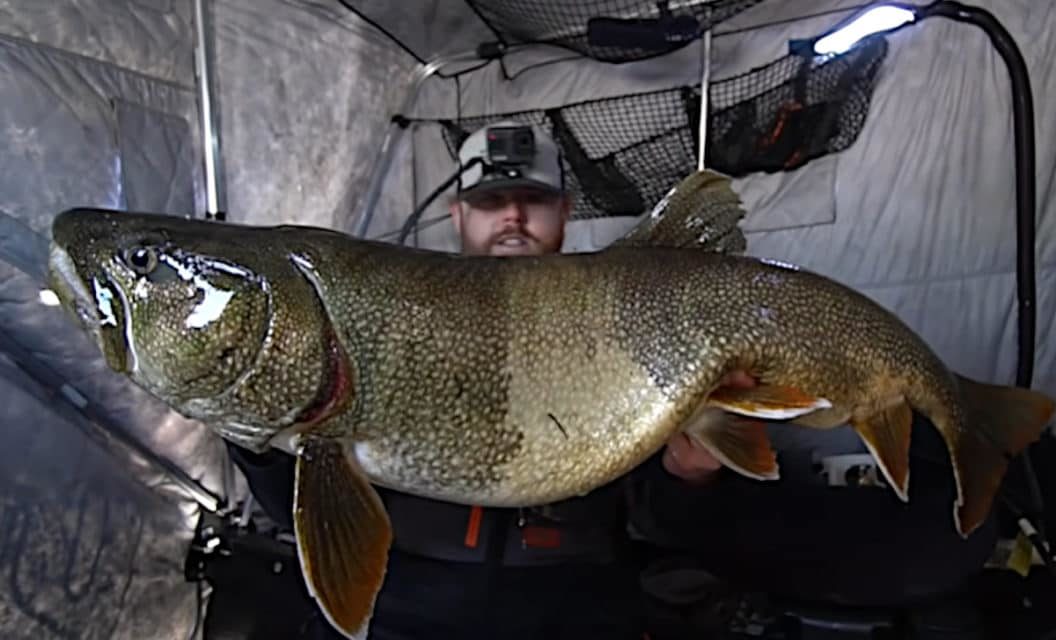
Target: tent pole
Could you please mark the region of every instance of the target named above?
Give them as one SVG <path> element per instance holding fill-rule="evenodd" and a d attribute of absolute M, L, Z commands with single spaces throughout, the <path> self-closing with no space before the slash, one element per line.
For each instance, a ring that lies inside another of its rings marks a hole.
<path fill-rule="evenodd" d="M 212 91 L 214 59 L 213 50 L 209 36 L 213 32 L 209 16 L 204 6 L 204 0 L 194 0 L 196 30 L 195 69 L 199 95 L 200 121 L 202 134 L 206 188 L 206 217 L 224 220 L 226 207 L 226 196 L 224 192 L 222 162 L 220 155 L 220 143 Z"/>
<path fill-rule="evenodd" d="M 709 27 L 703 34 L 701 45 L 702 50 L 701 59 L 702 70 L 699 127 L 698 171 L 705 169 L 709 105 L 709 90 L 711 70 L 711 53 L 712 31 Z M 707 20 L 710 25 L 710 8 Z"/>

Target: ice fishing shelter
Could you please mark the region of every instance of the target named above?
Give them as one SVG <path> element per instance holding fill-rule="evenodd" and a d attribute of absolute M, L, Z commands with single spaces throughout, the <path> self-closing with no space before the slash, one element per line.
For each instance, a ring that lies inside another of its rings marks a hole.
<path fill-rule="evenodd" d="M 78 205 L 118 207 L 261 224 L 289 222 L 336 228 L 367 237 L 397 241 L 409 215 L 453 174 L 453 148 L 474 127 L 505 117 L 542 124 L 560 142 L 577 204 L 566 250 L 598 249 L 635 222 L 671 185 L 696 167 L 703 134 L 708 166 L 730 174 L 746 205 L 748 253 L 804 265 L 858 288 L 893 310 L 924 336 L 953 368 L 981 380 L 1013 384 L 1025 372 L 1019 344 L 1032 287 L 1017 276 L 1017 171 L 1010 75 L 1002 55 L 980 27 L 947 18 L 926 19 L 824 59 L 813 54 L 812 41 L 862 12 L 864 3 L 838 0 L 718 0 L 708 3 L 265 0 L 64 0 L 46 3 L 0 1 L 0 380 L 6 447 L 1 468 L 0 635 L 7 637 L 185 638 L 197 630 L 203 592 L 184 578 L 184 561 L 201 513 L 236 505 L 246 493 L 214 435 L 167 410 L 106 369 L 90 344 L 41 295 L 50 221 L 58 211 Z M 1036 150 L 1035 287 L 1036 334 L 1028 358 L 1032 386 L 1056 394 L 1054 151 L 1044 143 Z M 981 0 L 1023 52 L 1033 93 L 1036 140 L 1052 139 L 1056 10 L 1038 2 Z M 404 241 L 448 251 L 458 247 L 440 196 L 429 205 Z"/>

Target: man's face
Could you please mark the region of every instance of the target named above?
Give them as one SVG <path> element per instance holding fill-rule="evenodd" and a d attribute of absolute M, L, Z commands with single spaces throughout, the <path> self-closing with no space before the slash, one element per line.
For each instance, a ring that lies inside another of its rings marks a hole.
<path fill-rule="evenodd" d="M 453 202 L 451 206 L 452 220 L 461 238 L 463 254 L 475 255 L 514 256 L 521 255 L 537 255 L 560 252 L 564 236 L 564 228 L 570 209 L 570 202 L 566 197 L 534 188 L 515 188 L 468 195 L 466 200 Z"/>

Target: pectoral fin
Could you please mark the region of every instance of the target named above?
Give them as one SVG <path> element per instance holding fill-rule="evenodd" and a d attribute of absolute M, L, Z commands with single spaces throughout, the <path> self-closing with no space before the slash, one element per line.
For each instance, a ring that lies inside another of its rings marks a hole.
<path fill-rule="evenodd" d="M 771 385 L 759 385 L 751 388 L 741 388 L 724 386 L 717 389 L 709 396 L 707 403 L 729 412 L 766 420 L 778 420 L 798 417 L 822 409 L 828 409 L 833 406 L 827 399 L 814 396 L 792 387 Z"/>
<path fill-rule="evenodd" d="M 912 410 L 901 396 L 876 413 L 864 416 L 854 415 L 850 422 L 876 460 L 881 470 L 892 487 L 901 500 L 908 501 L 909 466 L 909 455 L 912 421 Z"/>
<path fill-rule="evenodd" d="M 297 459 L 294 501 L 294 519 L 299 557 L 308 588 L 331 624 L 349 638 L 366 638 L 375 600 L 384 578 L 392 534 L 388 517 L 380 498 L 356 462 L 347 455 L 339 443 L 319 438 L 309 437 L 304 440 Z"/>
<path fill-rule="evenodd" d="M 760 480 L 771 480 L 779 477 L 776 455 L 771 447 L 765 423 L 733 416 L 713 407 L 706 407 L 696 413 L 684 428 L 684 432 L 697 444 L 707 449 L 725 465 L 743 475 Z"/>

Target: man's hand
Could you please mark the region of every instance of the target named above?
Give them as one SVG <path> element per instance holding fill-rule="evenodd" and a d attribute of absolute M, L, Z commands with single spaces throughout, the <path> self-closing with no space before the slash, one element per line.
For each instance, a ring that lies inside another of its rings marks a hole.
<path fill-rule="evenodd" d="M 662 464 L 667 471 L 693 484 L 702 485 L 713 479 L 722 466 L 720 461 L 704 448 L 696 444 L 685 434 L 680 432 L 669 440 L 662 458 Z M 733 371 L 724 377 L 719 386 L 750 388 L 756 385 L 755 380 L 744 371 Z"/>

